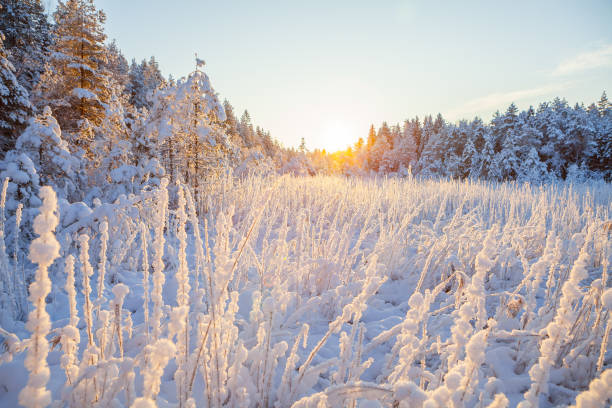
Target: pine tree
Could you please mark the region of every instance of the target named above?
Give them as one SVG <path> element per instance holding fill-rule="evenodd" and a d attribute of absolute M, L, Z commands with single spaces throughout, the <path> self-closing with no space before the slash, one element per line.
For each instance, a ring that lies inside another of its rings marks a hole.
<path fill-rule="evenodd" d="M 572 164 L 583 166 L 588 159 L 592 155 L 593 151 L 596 147 L 594 144 L 594 136 L 596 132 L 595 124 L 591 121 L 589 116 L 582 105 L 576 104 L 574 108 L 570 110 L 567 119 L 568 124 L 566 132 L 566 137 L 561 147 L 561 154 L 566 163 L 566 167 Z"/>
<path fill-rule="evenodd" d="M 542 150 L 547 167 L 552 174 L 559 178 L 565 178 L 569 165 L 564 151 L 567 144 L 567 140 L 570 127 L 570 123 L 569 119 L 573 116 L 572 110 L 564 99 L 556 98 L 550 104 L 546 104 L 545 108 L 540 112 L 538 123 L 544 130 L 544 144 Z"/>
<path fill-rule="evenodd" d="M 354 147 L 354 151 L 357 152 L 361 151 L 364 148 L 365 144 L 364 140 L 361 136 L 355 144 Z"/>
<path fill-rule="evenodd" d="M 435 120 L 433 124 L 433 128 L 434 132 L 440 132 L 444 127 L 446 123 L 441 113 L 438 113 Z"/>
<path fill-rule="evenodd" d="M 151 56 L 148 62 L 142 61 L 143 69 L 142 67 L 145 89 L 151 92 L 160 87 L 161 86 L 165 85 L 166 82 L 162 74 L 157 61 L 154 56 Z"/>
<path fill-rule="evenodd" d="M 56 41 L 48 64 L 35 93 L 35 98 L 39 106 L 48 104 L 52 107 L 61 126 L 66 131 L 75 134 L 83 127 L 80 122 L 87 119 L 93 127 L 100 125 L 105 115 L 105 106 L 108 102 L 110 94 L 108 74 L 102 67 L 106 62 L 105 36 L 103 29 L 105 14 L 95 8 L 93 0 L 69 0 L 58 2 L 57 10 L 54 12 Z M 88 152 L 89 144 L 77 136 L 75 143 Z"/>
<path fill-rule="evenodd" d="M 471 176 L 472 170 L 475 166 L 478 161 L 478 153 L 475 148 L 473 138 L 469 138 L 463 150 L 460 162 L 459 173 L 459 177 L 463 178 L 467 178 Z"/>
<path fill-rule="evenodd" d="M 273 140 L 269 131 L 263 130 L 263 132 L 261 138 L 262 145 L 267 156 L 270 158 L 274 159 L 277 155 L 278 147 L 277 143 Z"/>
<path fill-rule="evenodd" d="M 544 182 L 550 178 L 545 164 L 541 161 L 539 156 L 535 147 L 531 146 L 527 154 L 520 163 L 517 172 L 517 180 L 538 183 Z"/>
<path fill-rule="evenodd" d="M 126 85 L 125 91 L 129 98 L 129 103 L 138 109 L 140 109 L 147 106 L 146 93 L 144 85 L 144 75 L 142 70 L 142 66 L 137 63 L 135 59 L 132 59 L 128 75 L 128 81 Z"/>
<path fill-rule="evenodd" d="M 244 145 L 248 148 L 252 148 L 259 144 L 256 137 L 251 120 L 250 115 L 246 109 L 240 118 L 239 129 L 239 133 L 243 141 Z"/>
<path fill-rule="evenodd" d="M 119 48 L 115 40 L 106 46 L 106 61 L 100 65 L 110 74 L 113 81 L 122 87 L 122 88 L 126 86 L 129 78 L 129 64 Z"/>
<path fill-rule="evenodd" d="M 481 150 L 477 150 L 480 152 L 479 158 L 480 158 L 477 169 L 473 167 L 472 175 L 484 179 L 493 180 L 497 180 L 500 178 L 499 173 L 497 168 L 493 166 L 493 161 L 495 156 L 494 147 L 494 138 L 490 127 L 484 127 L 482 137 L 484 143 Z M 476 143 L 480 139 L 476 136 Z"/>
<path fill-rule="evenodd" d="M 415 144 L 415 155 L 414 161 L 417 161 L 421 152 L 419 149 L 422 143 L 422 128 L 418 116 L 410 122 L 412 130 L 412 138 Z"/>
<path fill-rule="evenodd" d="M 607 97 L 606 91 L 603 91 L 602 95 L 600 99 L 597 104 L 598 109 L 601 115 L 605 115 L 607 111 L 611 109 L 612 107 Z"/>
<path fill-rule="evenodd" d="M 15 68 L 15 75 L 22 86 L 29 92 L 35 87 L 44 69 L 44 64 L 47 58 L 49 49 L 52 43 L 51 28 L 40 0 L 0 0 L 0 29 L 5 35 L 5 46 L 9 54 L 8 58 Z"/>
<path fill-rule="evenodd" d="M 69 198 L 76 190 L 76 176 L 75 172 L 78 168 L 78 161 L 70 154 L 67 143 L 61 138 L 61 130 L 49 107 L 45 107 L 42 113 L 31 119 L 27 128 L 17 140 L 15 150 L 19 153 L 25 153 L 32 161 L 40 177 L 40 183 L 47 185 L 52 185 L 62 198 Z"/>
<path fill-rule="evenodd" d="M 376 141 L 376 133 L 373 123 L 370 127 L 368 134 L 366 148 L 368 151 L 372 148 Z"/>
<path fill-rule="evenodd" d="M 417 150 L 418 142 L 414 139 L 417 134 L 415 130 L 418 122 L 418 118 L 417 121 L 413 121 L 405 120 L 403 129 L 401 133 L 401 137 L 394 144 L 394 148 L 387 157 L 391 157 L 389 163 L 392 171 L 397 171 L 401 168 L 407 168 L 414 165 L 417 160 Z"/>
<path fill-rule="evenodd" d="M 493 128 L 492 130 L 494 138 L 494 150 L 496 154 L 492 162 L 493 167 L 497 176 L 498 180 L 512 180 L 516 179 L 518 167 L 520 162 L 518 157 L 520 146 L 519 136 L 520 138 L 521 125 L 518 114 L 518 109 L 513 102 L 507 109 L 505 114 L 501 116 L 496 116 L 492 122 Z"/>
<path fill-rule="evenodd" d="M 421 137 L 418 144 L 417 149 L 417 154 L 419 160 L 425 147 L 434 131 L 434 127 L 433 120 L 431 115 L 426 115 L 423 121 L 423 125 L 421 131 Z"/>
<path fill-rule="evenodd" d="M 435 175 L 442 176 L 446 175 L 444 164 L 445 145 L 447 144 L 448 136 L 448 127 L 441 123 L 439 130 L 435 131 L 428 136 L 427 143 L 424 147 L 422 154 L 417 165 L 417 171 L 427 176 L 433 176 Z M 437 128 L 437 126 L 433 126 L 432 131 Z"/>
<path fill-rule="evenodd" d="M 377 140 L 377 136 L 376 131 L 373 124 L 370 127 L 366 143 L 367 165 L 366 167 L 369 169 L 373 169 L 375 165 L 374 162 L 374 158 L 372 154 L 373 148 Z M 376 164 L 376 168 L 378 167 Z"/>
<path fill-rule="evenodd" d="M 516 172 L 518 168 L 518 159 L 517 154 L 520 146 L 518 140 L 520 132 L 520 127 L 518 114 L 518 109 L 513 102 L 502 116 L 497 110 L 491 122 L 491 128 L 490 139 L 488 140 L 489 146 L 493 151 L 493 157 L 484 158 L 488 165 L 487 177 L 498 181 L 507 180 L 514 180 L 516 177 Z"/>
<path fill-rule="evenodd" d="M 376 136 L 375 141 L 369 152 L 369 168 L 375 171 L 388 171 L 385 166 L 389 163 L 383 161 L 385 153 L 391 149 L 391 132 L 387 123 L 384 121 Z"/>
<path fill-rule="evenodd" d="M 126 93 L 129 97 L 129 102 L 138 109 L 146 108 L 150 110 L 153 105 L 152 97 L 154 92 L 159 88 L 169 85 L 174 86 L 175 84 L 173 78 L 166 82 L 160 70 L 157 62 L 154 56 L 151 56 L 148 62 L 143 59 L 139 65 L 133 58 L 129 69 L 128 80 L 126 86 Z"/>
<path fill-rule="evenodd" d="M 394 125 L 393 125 L 390 130 L 390 135 L 388 139 L 389 140 L 390 148 L 393 149 L 397 148 L 400 140 L 403 135 L 402 128 L 399 124 L 399 123 Z"/>
<path fill-rule="evenodd" d="M 224 122 L 227 133 L 229 135 L 233 138 L 239 138 L 239 129 L 238 131 L 239 124 L 233 107 L 229 101 L 226 98 L 223 103 L 224 110 L 226 115 L 226 119 Z"/>
<path fill-rule="evenodd" d="M 606 180 L 611 181 L 612 179 L 612 147 L 612 104 L 608 101 L 606 93 L 604 91 L 600 100 L 597 105 L 597 109 L 589 112 L 589 117 L 594 125 L 595 129 L 592 140 L 593 146 L 589 161 L 589 168 L 600 173 Z"/>
<path fill-rule="evenodd" d="M 224 122 L 226 118 L 224 110 L 205 73 L 197 70 L 184 79 L 179 80 L 175 88 L 158 89 L 153 98 L 154 103 L 146 126 L 145 134 L 148 139 L 156 141 L 158 153 L 165 169 L 170 173 L 172 179 L 180 179 L 191 184 L 197 190 L 202 184 L 202 180 L 208 177 L 215 177 L 227 164 L 228 159 L 233 158 L 234 150 L 225 133 Z"/>
<path fill-rule="evenodd" d="M 7 58 L 7 53 L 4 47 L 2 31 L 0 34 L 0 156 L 13 147 L 17 136 L 23 129 L 27 122 L 27 118 L 32 114 L 32 107 L 29 101 L 27 92 L 18 82 L 14 74 L 14 68 Z"/>
<path fill-rule="evenodd" d="M 456 178 L 462 177 L 462 161 L 463 151 L 469 137 L 469 129 L 466 121 L 462 120 L 458 126 L 450 124 L 446 126 L 448 132 L 443 132 L 442 146 L 444 169 L 444 175 L 449 177 Z"/>
<path fill-rule="evenodd" d="M 511 134 L 515 129 L 517 125 L 518 115 L 517 116 L 518 109 L 513 102 L 506 111 L 504 115 L 502 115 L 498 112 L 494 113 L 494 117 L 491 122 L 492 130 L 492 134 L 494 142 L 494 150 L 496 154 L 501 152 L 504 139 L 512 136 Z"/>

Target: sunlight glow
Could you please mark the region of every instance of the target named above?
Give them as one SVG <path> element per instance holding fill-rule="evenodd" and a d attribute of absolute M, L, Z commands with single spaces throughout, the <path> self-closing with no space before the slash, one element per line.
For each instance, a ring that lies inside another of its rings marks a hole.
<path fill-rule="evenodd" d="M 341 120 L 335 120 L 324 123 L 320 132 L 320 139 L 316 145 L 325 149 L 329 152 L 343 150 L 354 143 L 358 138 L 360 134 L 358 129 L 346 122 Z"/>

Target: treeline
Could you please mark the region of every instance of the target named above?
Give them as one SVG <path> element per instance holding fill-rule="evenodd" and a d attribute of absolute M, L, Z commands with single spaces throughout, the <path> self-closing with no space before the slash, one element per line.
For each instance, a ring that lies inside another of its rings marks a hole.
<path fill-rule="evenodd" d="M 421 122 L 418 117 L 393 126 L 383 123 L 377 132 L 372 125 L 366 140 L 361 139 L 348 150 L 332 156 L 325 164 L 330 171 L 338 171 L 348 174 L 375 172 L 386 174 L 407 174 L 409 168 L 413 174 L 459 178 L 478 178 L 500 181 L 512 180 L 542 182 L 558 179 L 594 177 L 612 180 L 612 107 L 604 91 L 600 100 L 586 107 L 578 104 L 572 107 L 564 100 L 558 98 L 520 112 L 514 103 L 502 114 L 497 112 L 487 125 L 479 117 L 471 121 L 463 120 L 456 123 L 448 123 L 439 113 L 435 119 L 429 115 Z"/>

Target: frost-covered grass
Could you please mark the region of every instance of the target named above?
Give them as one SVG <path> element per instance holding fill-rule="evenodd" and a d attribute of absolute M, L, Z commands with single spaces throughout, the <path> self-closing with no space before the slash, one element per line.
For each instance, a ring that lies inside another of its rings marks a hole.
<path fill-rule="evenodd" d="M 15 406 L 19 400 L 31 406 L 52 399 L 57 406 L 131 406 L 372 407 L 551 406 L 575 404 L 588 407 L 609 406 L 612 356 L 608 349 L 612 317 L 612 290 L 610 286 L 612 187 L 608 184 L 556 184 L 545 186 L 405 179 L 367 180 L 326 177 L 304 178 L 278 177 L 224 180 L 208 188 L 206 202 L 196 202 L 187 187 L 162 182 L 161 188 L 83 210 L 84 205 L 60 203 L 60 223 L 55 233 L 62 249 L 47 275 L 45 264 L 56 255 L 32 244 L 29 259 L 41 264 L 26 266 L 30 300 L 28 324 L 3 318 L 4 351 L 0 367 L 0 406 Z M 19 298 L 22 268 L 1 244 L 3 294 Z M 46 222 L 39 242 L 54 243 L 51 201 L 47 189 L 42 201 Z M 0 233 L 17 224 L 9 213 Z M 44 364 L 45 347 L 36 348 L 45 337 L 49 351 Z M 51 326 L 45 326 L 45 313 L 51 317 Z"/>

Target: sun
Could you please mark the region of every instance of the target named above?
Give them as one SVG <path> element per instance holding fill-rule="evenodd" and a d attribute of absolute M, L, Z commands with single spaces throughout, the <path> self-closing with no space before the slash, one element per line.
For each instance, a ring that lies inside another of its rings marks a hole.
<path fill-rule="evenodd" d="M 325 149 L 327 152 L 332 152 L 340 150 L 344 150 L 349 146 L 355 143 L 358 137 L 358 131 L 347 122 L 340 120 L 333 120 L 324 123 L 321 128 L 318 145 Z"/>

